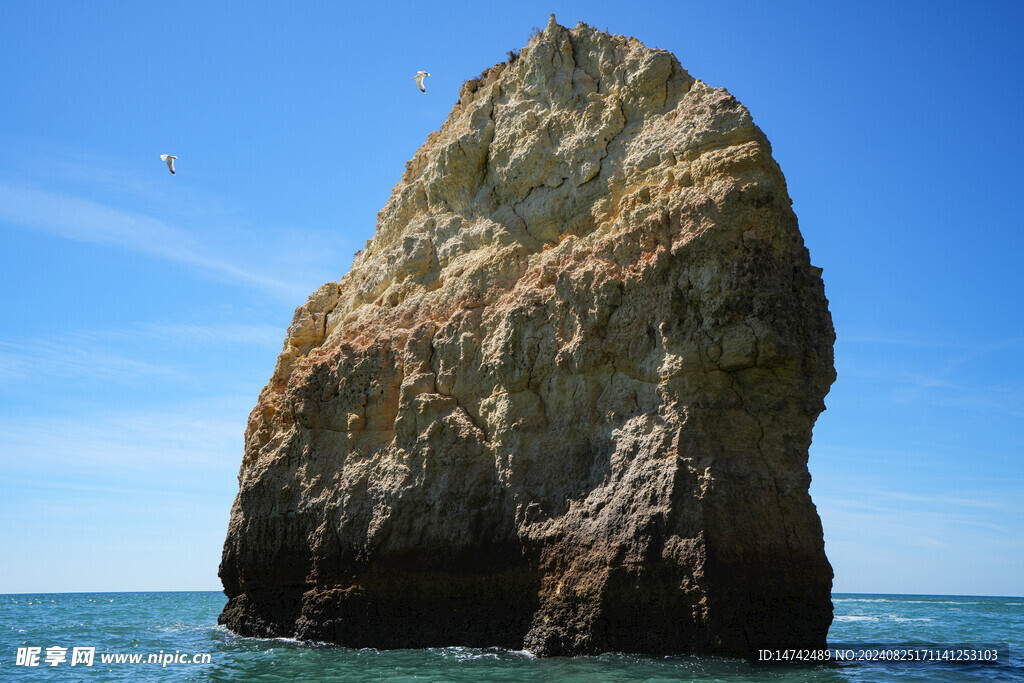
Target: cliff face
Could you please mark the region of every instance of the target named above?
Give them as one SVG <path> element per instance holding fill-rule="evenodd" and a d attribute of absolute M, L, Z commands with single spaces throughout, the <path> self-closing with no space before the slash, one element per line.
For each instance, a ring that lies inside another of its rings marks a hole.
<path fill-rule="evenodd" d="M 607 651 L 747 653 L 753 646 L 822 647 L 832 618 L 831 577 L 819 519 L 808 493 L 811 430 L 833 378 L 833 332 L 819 270 L 811 265 L 768 141 L 736 98 L 690 77 L 671 54 L 579 25 L 571 30 L 550 24 L 515 58 L 466 83 L 447 121 L 417 152 L 378 218 L 376 234 L 341 281 L 322 286 L 297 310 L 272 377 L 249 418 L 240 482 L 219 572 L 229 599 L 220 621 L 243 635 L 300 637 L 357 647 L 504 646 L 550 655 Z"/>

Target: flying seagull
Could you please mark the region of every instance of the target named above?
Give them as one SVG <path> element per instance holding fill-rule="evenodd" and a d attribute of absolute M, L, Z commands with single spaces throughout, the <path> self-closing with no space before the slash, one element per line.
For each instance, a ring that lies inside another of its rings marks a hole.
<path fill-rule="evenodd" d="M 172 155 L 165 154 L 161 154 L 160 157 L 162 161 L 166 162 L 168 168 L 172 174 L 175 174 L 174 161 L 177 157 Z"/>
<path fill-rule="evenodd" d="M 417 74 L 413 79 L 420 90 L 425 93 L 425 88 L 423 84 L 424 78 L 430 76 L 430 73 L 420 70 Z"/>

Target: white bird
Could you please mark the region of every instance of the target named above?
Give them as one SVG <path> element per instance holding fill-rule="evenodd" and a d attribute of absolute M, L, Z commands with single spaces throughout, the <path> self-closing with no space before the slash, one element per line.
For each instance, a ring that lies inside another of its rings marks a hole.
<path fill-rule="evenodd" d="M 416 76 L 412 78 L 420 90 L 425 93 L 425 88 L 423 84 L 424 78 L 430 76 L 430 73 L 421 70 L 418 71 Z"/>
<path fill-rule="evenodd" d="M 172 174 L 175 174 L 174 161 L 178 157 L 171 155 L 165 154 L 161 154 L 160 157 L 162 161 L 166 162 L 168 168 Z"/>

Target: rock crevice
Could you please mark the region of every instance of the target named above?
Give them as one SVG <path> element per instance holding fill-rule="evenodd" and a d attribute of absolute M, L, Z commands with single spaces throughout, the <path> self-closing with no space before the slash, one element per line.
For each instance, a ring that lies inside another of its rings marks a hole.
<path fill-rule="evenodd" d="M 377 231 L 340 282 L 325 284 L 297 309 L 276 367 L 248 421 L 242 467 L 220 571 L 228 601 L 220 621 L 245 636 L 291 636 L 358 647 L 504 646 L 549 655 L 603 652 L 748 654 L 752 647 L 823 647 L 831 618 L 831 569 L 825 557 L 821 525 L 808 493 L 807 457 L 812 427 L 832 380 L 834 334 L 819 270 L 811 265 L 768 141 L 736 98 L 691 77 L 670 53 L 581 25 L 566 30 L 553 20 L 514 58 L 465 83 L 448 119 L 415 154 L 378 217 Z"/>

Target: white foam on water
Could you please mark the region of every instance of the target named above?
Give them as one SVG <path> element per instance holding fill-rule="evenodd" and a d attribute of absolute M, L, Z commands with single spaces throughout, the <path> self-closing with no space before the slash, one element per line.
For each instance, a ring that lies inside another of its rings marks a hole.
<path fill-rule="evenodd" d="M 836 616 L 834 620 L 843 622 L 850 621 L 879 621 L 878 617 L 872 616 L 842 615 L 844 616 Z"/>
<path fill-rule="evenodd" d="M 427 651 L 435 652 L 445 658 L 451 658 L 461 661 L 468 661 L 486 659 L 500 660 L 503 656 L 511 656 L 522 657 L 530 659 L 536 659 L 536 655 L 525 650 L 509 650 L 497 648 L 488 648 L 484 650 L 462 646 L 452 646 L 443 648 L 431 648 Z"/>
<path fill-rule="evenodd" d="M 447 658 L 451 657 L 458 661 L 468 661 L 484 659 L 499 659 L 498 653 L 490 652 L 481 652 L 470 648 L 454 646 L 440 649 L 439 653 L 442 657 Z"/>
<path fill-rule="evenodd" d="M 205 629 L 219 630 L 234 638 L 253 641 L 270 643 L 275 642 L 292 644 L 307 647 L 319 647 L 340 648 L 337 644 L 327 642 L 302 640 L 294 637 L 263 637 L 241 636 L 227 629 L 227 627 L 221 624 L 211 626 L 204 624 L 200 630 Z M 270 653 L 270 650 L 265 651 Z"/>

